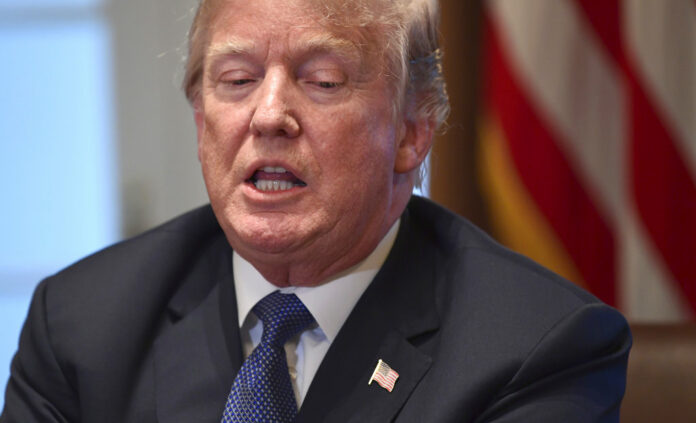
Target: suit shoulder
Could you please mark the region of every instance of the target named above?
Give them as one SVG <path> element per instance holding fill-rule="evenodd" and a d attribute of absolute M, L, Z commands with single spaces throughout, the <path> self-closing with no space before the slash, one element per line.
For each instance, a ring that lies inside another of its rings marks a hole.
<path fill-rule="evenodd" d="M 430 244 L 436 248 L 440 262 L 438 266 L 453 279 L 466 280 L 467 289 L 479 289 L 495 294 L 499 301 L 506 291 L 520 299 L 529 298 L 556 298 L 556 302 L 571 308 L 584 304 L 600 302 L 597 298 L 577 285 L 567 280 L 528 258 L 501 245 L 482 230 L 464 218 L 426 199 L 414 198 L 408 206 L 411 219 L 429 239 Z"/>
<path fill-rule="evenodd" d="M 206 205 L 195 209 L 162 224 L 141 234 L 114 244 L 92 254 L 72 264 L 48 279 L 69 280 L 79 279 L 84 275 L 91 275 L 95 272 L 100 273 L 123 272 L 137 267 L 154 265 L 171 253 L 193 251 L 221 235 L 221 231 L 210 206 Z"/>
<path fill-rule="evenodd" d="M 466 220 L 427 200 L 413 198 L 403 220 L 404 232 L 399 252 L 409 259 L 398 262 L 408 269 L 402 274 L 415 276 L 410 279 L 425 299 L 431 291 L 438 323 L 437 329 L 412 340 L 420 350 L 432 358 L 432 366 L 417 389 L 428 399 L 415 405 L 407 404 L 403 412 L 419 416 L 419 421 L 451 421 L 456 420 L 495 421 L 501 420 L 528 421 L 534 416 L 555 415 L 547 412 L 554 403 L 559 416 L 548 421 L 567 421 L 577 410 L 564 401 L 547 400 L 575 390 L 573 397 L 585 410 L 584 395 L 588 392 L 602 392 L 610 408 L 622 394 L 622 373 L 630 342 L 630 334 L 625 320 L 619 313 L 579 287 L 528 259 L 505 248 Z M 457 409 L 442 407 L 439 396 L 445 391 Z M 518 414 L 529 410 L 534 407 L 534 413 Z M 613 372 L 610 382 L 606 375 Z M 418 270 L 427 267 L 433 271 Z"/>
<path fill-rule="evenodd" d="M 219 280 L 220 269 L 227 271 L 231 265 L 231 250 L 209 206 L 192 211 L 133 238 L 116 244 L 83 259 L 43 281 L 37 290 L 43 297 L 42 302 L 51 330 L 67 349 L 71 348 L 70 343 L 87 342 L 97 333 L 111 333 L 114 339 L 129 339 L 133 334 L 134 328 L 145 331 L 154 329 L 160 322 L 172 298 L 185 287 L 187 295 L 193 302 L 202 300 Z"/>

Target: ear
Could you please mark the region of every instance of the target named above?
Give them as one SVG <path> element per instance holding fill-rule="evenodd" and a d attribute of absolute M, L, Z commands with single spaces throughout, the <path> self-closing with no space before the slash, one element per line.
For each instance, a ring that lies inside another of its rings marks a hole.
<path fill-rule="evenodd" d="M 205 123 L 203 107 L 200 95 L 197 96 L 192 105 L 193 106 L 194 120 L 196 125 L 197 131 L 198 158 L 201 159 L 201 152 L 202 138 L 205 128 Z"/>
<path fill-rule="evenodd" d="M 434 126 L 431 122 L 425 119 L 413 120 L 409 119 L 405 119 L 403 123 L 400 142 L 397 146 L 394 169 L 396 173 L 407 173 L 419 167 L 426 157 L 433 142 Z"/>

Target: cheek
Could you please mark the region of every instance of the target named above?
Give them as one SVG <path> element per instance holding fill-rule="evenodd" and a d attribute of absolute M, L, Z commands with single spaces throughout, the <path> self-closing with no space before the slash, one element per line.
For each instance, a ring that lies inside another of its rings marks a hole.
<path fill-rule="evenodd" d="M 207 113 L 204 118 L 205 120 L 204 128 L 199 141 L 199 148 L 201 155 L 207 155 L 208 160 L 213 160 L 231 158 L 235 156 L 245 132 L 245 128 L 240 117 L 232 113 L 225 113 L 224 110 Z"/>
<path fill-rule="evenodd" d="M 349 157 L 353 159 L 353 166 L 363 169 L 363 171 L 373 174 L 377 173 L 382 174 L 392 170 L 395 151 L 395 132 L 393 127 L 388 120 L 378 117 L 372 116 L 370 117 L 365 117 L 361 120 L 362 124 L 360 127 L 354 127 L 350 129 L 346 139 L 350 140 L 345 151 L 345 157 Z"/>
<path fill-rule="evenodd" d="M 347 152 L 346 158 L 352 158 L 359 162 L 379 160 L 392 154 L 395 149 L 395 130 L 390 117 L 382 109 L 366 102 L 357 106 L 351 107 L 349 111 L 345 111 L 325 121 L 337 123 L 332 127 L 332 138 L 337 138 L 339 147 Z"/>
<path fill-rule="evenodd" d="M 334 142 L 325 144 L 323 167 L 331 171 L 332 177 L 328 178 L 332 181 L 335 190 L 344 195 L 349 195 L 356 199 L 366 196 L 382 195 L 392 181 L 395 151 L 394 144 L 394 131 L 390 125 L 377 124 L 369 119 L 363 119 L 361 125 L 340 125 L 340 130 L 331 135 Z"/>
<path fill-rule="evenodd" d="M 222 195 L 228 188 L 232 186 L 232 182 L 235 175 L 235 162 L 240 146 L 240 140 L 241 135 L 218 120 L 207 116 L 205 126 L 199 139 L 198 152 L 203 174 L 209 193 L 213 197 L 216 193 Z"/>

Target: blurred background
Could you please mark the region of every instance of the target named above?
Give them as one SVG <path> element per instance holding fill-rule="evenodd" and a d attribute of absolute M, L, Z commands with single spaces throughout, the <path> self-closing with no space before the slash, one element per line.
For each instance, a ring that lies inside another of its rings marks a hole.
<path fill-rule="evenodd" d="M 564 275 L 624 312 L 631 322 L 691 322 L 696 310 L 696 0 L 442 0 L 444 64 L 453 109 L 446 132 L 438 137 L 432 155 L 427 195 L 478 224 L 502 242 Z M 0 0 L 0 80 L 3 84 L 0 111 L 0 383 L 3 388 L 33 288 L 42 279 L 91 252 L 155 225 L 207 201 L 196 156 L 195 133 L 191 112 L 179 88 L 186 34 L 197 0 Z"/>

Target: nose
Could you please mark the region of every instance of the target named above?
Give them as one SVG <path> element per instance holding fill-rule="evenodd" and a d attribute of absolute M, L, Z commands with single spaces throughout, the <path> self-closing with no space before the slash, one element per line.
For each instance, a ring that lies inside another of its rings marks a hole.
<path fill-rule="evenodd" d="M 268 71 L 257 93 L 257 105 L 250 124 L 251 129 L 254 134 L 261 137 L 277 137 L 294 138 L 300 134 L 300 126 L 295 114 L 292 97 L 294 97 L 292 81 L 283 71 Z"/>

